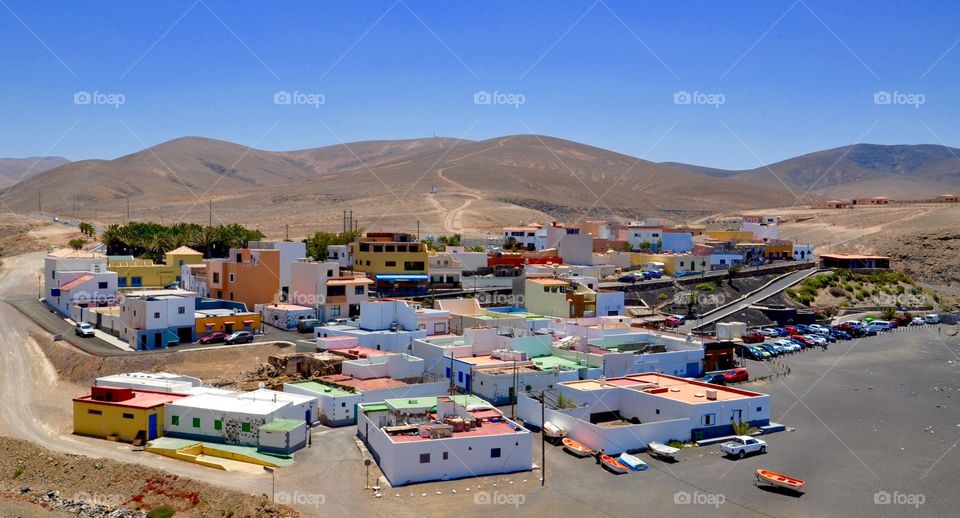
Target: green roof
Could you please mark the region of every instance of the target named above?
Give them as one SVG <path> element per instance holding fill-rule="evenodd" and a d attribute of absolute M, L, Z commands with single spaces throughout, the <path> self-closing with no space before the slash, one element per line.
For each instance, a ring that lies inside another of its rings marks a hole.
<path fill-rule="evenodd" d="M 261 426 L 260 430 L 271 432 L 289 432 L 301 426 L 305 425 L 304 421 L 298 420 L 278 418 L 273 420 L 272 421 Z"/>
<path fill-rule="evenodd" d="M 397 410 L 430 407 L 436 406 L 438 397 L 420 397 L 418 398 L 396 399 L 389 399 L 384 402 Z M 486 404 L 484 400 L 476 396 L 470 395 L 455 395 L 450 397 L 457 405 L 464 406 L 479 404 Z"/>
<path fill-rule="evenodd" d="M 384 403 L 370 403 L 368 404 L 364 404 L 364 409 L 363 407 L 365 413 L 372 412 L 388 411 L 389 407 Z"/>
<path fill-rule="evenodd" d="M 318 394 L 334 397 L 352 395 L 353 393 L 338 387 L 333 386 L 314 381 L 304 381 L 300 382 L 291 383 L 291 384 Z"/>
<path fill-rule="evenodd" d="M 546 355 L 548 356 L 535 357 L 531 359 L 535 365 L 543 369 L 550 369 L 556 367 L 562 370 L 568 370 L 582 367 L 578 362 L 558 356 L 552 355 Z"/>

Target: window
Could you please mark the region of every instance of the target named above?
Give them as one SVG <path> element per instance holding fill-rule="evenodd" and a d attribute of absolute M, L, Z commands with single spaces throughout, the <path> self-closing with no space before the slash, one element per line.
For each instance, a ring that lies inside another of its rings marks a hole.
<path fill-rule="evenodd" d="M 332 277 L 333 275 L 333 270 L 327 270 L 327 277 Z"/>
<path fill-rule="evenodd" d="M 501 449 L 499 448 L 492 448 L 490 453 L 490 457 L 493 458 L 500 458 L 501 456 Z"/>
<path fill-rule="evenodd" d="M 181 315 L 185 314 L 185 309 L 187 309 L 183 306 L 179 306 L 181 307 L 178 307 L 178 314 L 182 314 Z"/>
<path fill-rule="evenodd" d="M 331 316 L 338 317 L 340 316 L 340 306 L 334 306 L 330 308 L 330 310 Z"/>
<path fill-rule="evenodd" d="M 442 455 L 442 459 L 444 460 L 448 460 L 448 452 L 444 451 Z"/>
<path fill-rule="evenodd" d="M 222 430 L 222 421 L 220 420 L 215 420 L 214 423 L 214 429 L 220 431 L 218 430 Z"/>
<path fill-rule="evenodd" d="M 159 319 L 160 317 L 160 313 L 158 312 L 154 312 L 153 318 L 155 319 Z"/>
<path fill-rule="evenodd" d="M 346 406 L 345 402 L 341 402 L 342 409 L 343 408 L 347 407 Z"/>
<path fill-rule="evenodd" d="M 425 270 L 424 263 L 423 261 L 405 261 L 404 264 L 404 271 L 421 271 Z"/>
<path fill-rule="evenodd" d="M 445 333 L 446 331 L 446 323 L 435 323 L 434 326 L 434 333 L 437 334 Z"/>
<path fill-rule="evenodd" d="M 423 464 L 430 463 L 430 453 L 424 453 L 420 454 L 420 463 Z"/>
<path fill-rule="evenodd" d="M 175 415 L 174 415 L 172 416 L 171 417 L 171 424 L 174 426 L 179 426 L 179 416 Z"/>
<path fill-rule="evenodd" d="M 386 267 L 396 267 L 396 261 L 386 261 L 385 264 Z"/>
<path fill-rule="evenodd" d="M 220 281 L 220 276 L 219 272 L 213 272 L 213 283 L 219 283 Z"/>
<path fill-rule="evenodd" d="M 88 414 L 91 415 L 102 415 L 102 413 L 100 410 L 88 409 Z"/>
<path fill-rule="evenodd" d="M 106 282 L 98 282 L 98 289 L 107 289 L 108 287 L 108 283 Z"/>
<path fill-rule="evenodd" d="M 705 414 L 702 419 L 702 424 L 705 426 L 711 426 L 715 424 L 716 422 L 716 418 L 715 414 Z"/>
<path fill-rule="evenodd" d="M 385 245 L 385 252 L 390 253 L 396 252 L 395 251 L 395 245 Z"/>
<path fill-rule="evenodd" d="M 131 277 L 131 283 L 133 287 L 141 287 L 142 285 L 142 278 L 139 276 L 135 276 Z"/>
<path fill-rule="evenodd" d="M 246 433 L 250 433 L 251 429 L 250 423 L 246 422 L 245 422 L 241 424 L 241 428 L 242 432 Z"/>
<path fill-rule="evenodd" d="M 235 281 L 235 273 L 231 273 L 233 272 L 229 273 L 229 277 L 228 282 L 230 283 L 234 283 Z"/>
<path fill-rule="evenodd" d="M 373 252 L 376 253 L 383 253 L 383 245 L 374 245 L 373 248 Z"/>
<path fill-rule="evenodd" d="M 355 286 L 355 293 L 356 295 L 360 295 L 364 294 L 365 290 L 363 285 L 358 285 L 360 286 Z"/>
<path fill-rule="evenodd" d="M 123 288 L 127 287 L 127 278 L 125 277 L 118 277 L 118 286 L 119 288 Z"/>
<path fill-rule="evenodd" d="M 123 413 L 122 416 L 125 419 L 130 419 L 130 420 L 134 419 L 134 414 L 130 413 Z"/>
<path fill-rule="evenodd" d="M 761 412 L 762 411 L 762 407 L 757 407 L 756 410 L 757 412 Z"/>
<path fill-rule="evenodd" d="M 201 423 L 200 418 L 195 417 L 195 418 L 192 419 L 192 427 L 195 428 L 199 428 L 201 427 Z"/>
<path fill-rule="evenodd" d="M 656 409 L 656 415 L 659 415 L 660 413 L 660 409 Z"/>
<path fill-rule="evenodd" d="M 459 372 L 458 373 L 458 382 L 463 382 L 463 372 L 461 371 Z"/>
<path fill-rule="evenodd" d="M 365 243 L 361 243 L 359 247 L 359 251 L 362 252 L 369 252 L 369 244 Z"/>

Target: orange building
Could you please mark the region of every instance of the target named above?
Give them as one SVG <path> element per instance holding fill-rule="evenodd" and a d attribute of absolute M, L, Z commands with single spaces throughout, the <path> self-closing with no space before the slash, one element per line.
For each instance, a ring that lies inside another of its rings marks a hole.
<path fill-rule="evenodd" d="M 231 249 L 227 258 L 206 261 L 206 281 L 210 297 L 243 302 L 249 309 L 256 305 L 277 302 L 280 290 L 280 250 L 270 249 Z"/>

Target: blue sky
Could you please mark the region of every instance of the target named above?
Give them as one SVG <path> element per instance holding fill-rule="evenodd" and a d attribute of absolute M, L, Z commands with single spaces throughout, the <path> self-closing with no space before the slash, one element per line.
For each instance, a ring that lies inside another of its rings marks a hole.
<path fill-rule="evenodd" d="M 0 0 L 0 62 L 4 68 L 0 89 L 0 156 L 62 155 L 72 159 L 113 158 L 181 136 L 200 135 L 276 151 L 362 140 L 410 138 L 438 135 L 476 140 L 530 132 L 570 139 L 657 161 L 677 161 L 728 168 L 749 168 L 813 151 L 858 142 L 960 144 L 960 100 L 954 87 L 960 66 L 959 2 L 888 2 L 774 1 L 752 2 L 419 2 L 199 2 L 37 2 Z M 276 92 L 299 93 L 290 104 L 275 104 Z M 88 105 L 74 103 L 77 92 L 97 93 Z M 475 103 L 476 92 L 499 93 L 490 103 Z M 888 104 L 875 104 L 876 92 L 891 92 Z"/>

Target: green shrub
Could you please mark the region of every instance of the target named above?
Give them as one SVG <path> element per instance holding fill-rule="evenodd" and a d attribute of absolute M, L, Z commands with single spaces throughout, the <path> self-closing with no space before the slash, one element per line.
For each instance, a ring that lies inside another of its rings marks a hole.
<path fill-rule="evenodd" d="M 665 293 L 661 293 L 658 295 L 658 299 L 662 301 L 668 299 L 668 295 Z"/>
<path fill-rule="evenodd" d="M 14 469 L 12 476 L 13 479 L 17 479 L 24 474 L 24 470 L 22 467 L 18 467 Z"/>
<path fill-rule="evenodd" d="M 147 518 L 168 518 L 172 517 L 175 513 L 174 509 L 168 505 L 164 505 L 153 509 L 147 513 Z"/>
<path fill-rule="evenodd" d="M 715 286 L 712 284 L 706 283 L 703 283 L 696 285 L 696 289 L 702 291 L 708 292 L 712 292 L 715 291 Z"/>

